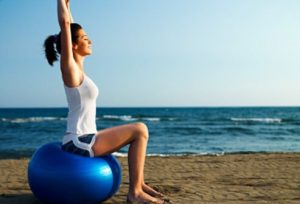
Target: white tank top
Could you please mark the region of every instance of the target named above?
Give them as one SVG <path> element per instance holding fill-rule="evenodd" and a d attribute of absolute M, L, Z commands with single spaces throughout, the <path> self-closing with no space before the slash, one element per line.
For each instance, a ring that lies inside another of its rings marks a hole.
<path fill-rule="evenodd" d="M 68 104 L 69 111 L 67 121 L 67 133 L 71 133 L 79 135 L 86 134 L 92 134 L 97 132 L 96 123 L 96 101 L 98 94 L 98 88 L 90 78 L 85 75 L 84 74 L 84 78 L 81 84 L 77 87 L 71 88 L 64 86 Z"/>

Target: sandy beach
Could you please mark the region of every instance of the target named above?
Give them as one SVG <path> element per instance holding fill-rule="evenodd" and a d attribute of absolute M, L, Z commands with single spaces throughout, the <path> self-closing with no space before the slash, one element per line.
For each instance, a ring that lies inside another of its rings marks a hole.
<path fill-rule="evenodd" d="M 173 203 L 185 204 L 192 203 L 296 203 L 300 203 L 300 153 L 289 153 L 281 154 L 238 154 L 218 156 L 193 156 L 171 157 L 148 157 L 146 162 L 145 171 L 145 177 L 147 182 L 154 187 L 168 196 Z M 27 178 L 27 171 L 28 159 L 5 159 L 0 161 L 0 204 L 14 203 L 19 204 L 40 203 L 32 194 L 28 185 Z M 128 186 L 128 173 L 127 158 L 118 158 L 123 167 L 123 181 L 118 193 L 108 200 L 103 203 L 107 204 L 118 204 L 125 203 Z"/>

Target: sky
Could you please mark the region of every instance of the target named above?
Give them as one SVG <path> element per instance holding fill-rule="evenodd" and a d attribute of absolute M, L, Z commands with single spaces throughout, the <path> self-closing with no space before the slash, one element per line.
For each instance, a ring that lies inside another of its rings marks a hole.
<path fill-rule="evenodd" d="M 123 107 L 224 106 L 300 106 L 300 1 L 296 0 L 153 0 L 98 0 L 80 1 L 70 0 L 74 21 L 81 24 L 93 43 L 93 54 L 85 59 L 85 72 L 98 86 L 100 93 L 97 103 L 97 107 Z M 55 0 L 0 0 L 0 107 L 66 107 L 67 104 L 58 62 L 52 67 L 48 65 L 44 56 L 43 43 L 46 37 L 59 32 Z"/>

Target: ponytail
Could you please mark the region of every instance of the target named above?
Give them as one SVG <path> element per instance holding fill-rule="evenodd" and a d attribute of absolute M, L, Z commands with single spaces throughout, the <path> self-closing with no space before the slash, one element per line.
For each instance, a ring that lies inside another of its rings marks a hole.
<path fill-rule="evenodd" d="M 53 63 L 58 60 L 58 56 L 57 45 L 59 40 L 57 39 L 61 36 L 59 35 L 50 35 L 52 36 L 48 36 L 44 42 L 44 46 L 45 54 L 47 60 L 50 65 L 53 66 Z M 56 43 L 56 48 L 55 46 Z"/>
<path fill-rule="evenodd" d="M 48 36 L 44 42 L 44 49 L 46 58 L 48 62 L 52 67 L 53 65 L 53 63 L 58 60 L 59 55 L 61 52 L 61 33 L 57 34 L 59 35 L 52 35 Z M 76 23 L 72 23 L 70 26 L 71 34 L 71 38 L 73 43 L 76 43 L 78 38 L 77 34 L 80 29 L 82 29 L 81 25 L 80 25 Z"/>

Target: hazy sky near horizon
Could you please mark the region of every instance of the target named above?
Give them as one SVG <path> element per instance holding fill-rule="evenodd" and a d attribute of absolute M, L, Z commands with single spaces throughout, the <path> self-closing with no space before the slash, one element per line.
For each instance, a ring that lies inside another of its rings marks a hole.
<path fill-rule="evenodd" d="M 93 54 L 85 59 L 85 71 L 99 87 L 100 95 L 97 102 L 97 106 L 266 106 L 300 106 L 300 11 L 300 1 L 296 0 L 152 0 L 100 0 L 78 1 L 70 0 L 74 20 L 82 25 L 93 42 Z M 0 48 L 0 107 L 63 107 L 67 105 L 58 63 L 52 68 L 46 62 L 42 48 L 44 39 L 49 35 L 59 32 L 55 0 L 0 0 L 0 23 L 1 27 Z"/>

